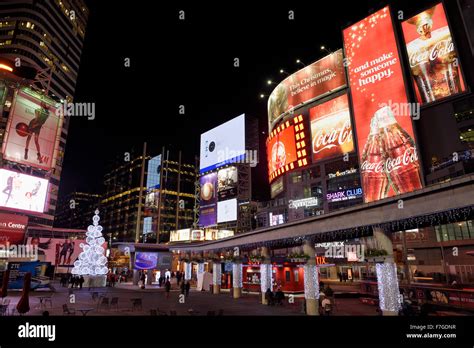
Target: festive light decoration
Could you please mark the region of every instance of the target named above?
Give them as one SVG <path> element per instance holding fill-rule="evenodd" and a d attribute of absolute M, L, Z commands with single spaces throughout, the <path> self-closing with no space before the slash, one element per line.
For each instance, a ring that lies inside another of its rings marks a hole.
<path fill-rule="evenodd" d="M 197 272 L 199 274 L 204 273 L 204 263 L 198 263 Z"/>
<path fill-rule="evenodd" d="M 319 299 L 319 286 L 318 271 L 316 265 L 310 264 L 306 264 L 304 267 L 304 283 L 305 299 Z"/>
<path fill-rule="evenodd" d="M 221 263 L 213 263 L 213 285 L 221 285 Z"/>
<path fill-rule="evenodd" d="M 379 297 L 379 305 L 381 310 L 386 311 L 398 312 L 400 308 L 399 293 L 399 289 L 397 276 L 396 267 L 395 263 L 376 263 L 376 269 L 377 281 Z"/>
<path fill-rule="evenodd" d="M 260 265 L 260 269 L 261 279 L 260 277 L 261 283 L 261 292 L 264 293 L 269 289 L 273 291 L 272 285 L 273 287 L 272 270 L 272 265 L 267 263 L 263 263 L 261 264 Z"/>
<path fill-rule="evenodd" d="M 399 220 L 392 221 L 381 224 L 351 227 L 351 228 L 302 236 L 292 237 L 281 239 L 239 245 L 239 249 L 243 251 L 256 249 L 261 247 L 276 248 L 284 248 L 301 245 L 306 240 L 316 243 L 328 242 L 340 240 L 344 240 L 371 236 L 373 228 L 380 228 L 386 231 L 394 232 L 404 230 L 450 223 L 474 219 L 474 206 L 467 206 L 446 211 L 436 212 L 420 216 Z M 209 249 L 206 251 L 217 253 L 228 251 L 224 248 L 216 248 L 214 249 Z M 285 227 L 284 224 L 279 227 Z"/>
<path fill-rule="evenodd" d="M 86 234 L 86 243 L 88 244 L 81 243 L 80 246 L 83 250 L 80 254 L 78 260 L 74 262 L 74 266 L 71 272 L 72 274 L 81 275 L 88 275 L 93 276 L 100 275 L 104 275 L 108 273 L 108 268 L 106 267 L 107 259 L 104 255 L 105 249 L 101 246 L 105 243 L 105 239 L 102 236 L 102 232 L 103 228 L 98 223 L 100 219 L 98 210 L 96 208 L 94 217 L 92 219 L 94 224 L 88 226 Z"/>
<path fill-rule="evenodd" d="M 315 300 L 319 298 L 319 287 L 318 270 L 315 265 L 307 264 L 304 267 L 304 298 L 311 300 Z"/>
<path fill-rule="evenodd" d="M 243 278 L 242 273 L 242 264 L 240 263 L 233 263 L 232 270 L 233 268 L 233 287 L 236 288 L 241 288 L 243 287 L 242 278 Z"/>
<path fill-rule="evenodd" d="M 184 265 L 184 278 L 185 280 L 189 280 L 191 279 L 192 271 L 192 263 L 188 262 L 185 262 Z"/>

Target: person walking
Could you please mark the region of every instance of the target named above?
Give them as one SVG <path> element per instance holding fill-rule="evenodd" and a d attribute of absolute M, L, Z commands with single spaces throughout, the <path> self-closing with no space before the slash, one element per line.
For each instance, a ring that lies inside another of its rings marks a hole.
<path fill-rule="evenodd" d="M 185 282 L 183 281 L 180 286 L 181 294 L 185 294 Z"/>
<path fill-rule="evenodd" d="M 324 315 L 329 316 L 332 310 L 331 302 L 329 298 L 328 297 L 324 297 L 321 304 L 322 304 L 323 314 Z"/>
<path fill-rule="evenodd" d="M 185 296 L 188 297 L 190 289 L 190 284 L 189 279 L 186 283 L 185 288 Z"/>
<path fill-rule="evenodd" d="M 167 280 L 165 284 L 166 298 L 170 298 L 169 297 L 171 286 L 171 284 L 169 280 Z"/>
<path fill-rule="evenodd" d="M 80 289 L 82 289 L 84 281 L 85 281 L 84 277 L 81 275 L 79 279 L 79 283 Z"/>
<path fill-rule="evenodd" d="M 177 283 L 178 287 L 180 284 L 181 276 L 181 272 L 177 271 L 176 275 Z"/>
<path fill-rule="evenodd" d="M 146 277 L 144 271 L 141 275 L 140 279 L 142 283 L 142 284 L 141 288 L 144 289 L 145 289 L 145 287 Z"/>

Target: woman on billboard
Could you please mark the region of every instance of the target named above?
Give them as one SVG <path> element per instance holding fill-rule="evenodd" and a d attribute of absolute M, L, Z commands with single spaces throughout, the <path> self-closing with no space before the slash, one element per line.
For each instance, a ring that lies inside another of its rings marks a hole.
<path fill-rule="evenodd" d="M 42 102 L 40 109 L 35 110 L 35 118 L 32 119 L 28 125 L 28 135 L 26 141 L 25 150 L 25 154 L 24 159 L 27 160 L 28 158 L 29 142 L 30 144 L 31 137 L 34 133 L 34 139 L 37 151 L 37 159 L 40 164 L 42 163 L 41 152 L 39 141 L 39 137 L 42 127 L 48 118 L 49 116 L 49 111 L 46 103 Z"/>

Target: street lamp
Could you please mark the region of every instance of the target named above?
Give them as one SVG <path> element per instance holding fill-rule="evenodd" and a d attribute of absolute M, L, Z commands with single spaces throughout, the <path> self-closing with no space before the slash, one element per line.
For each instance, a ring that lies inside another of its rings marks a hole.
<path fill-rule="evenodd" d="M 278 71 L 282 74 L 286 74 L 287 76 L 291 75 L 285 71 L 286 70 L 281 69 Z"/>
<path fill-rule="evenodd" d="M 267 80 L 267 84 L 270 85 L 273 83 L 271 80 Z"/>
<path fill-rule="evenodd" d="M 296 62 L 298 64 L 302 64 L 300 65 L 306 66 L 300 59 L 297 59 Z"/>
<path fill-rule="evenodd" d="M 328 52 L 326 53 L 331 54 L 333 53 L 329 50 L 323 45 L 319 47 L 321 48 L 320 49 L 323 51 Z"/>

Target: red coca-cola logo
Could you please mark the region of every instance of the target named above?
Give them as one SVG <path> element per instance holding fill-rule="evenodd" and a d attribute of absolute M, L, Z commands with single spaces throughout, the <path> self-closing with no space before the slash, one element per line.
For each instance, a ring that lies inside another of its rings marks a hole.
<path fill-rule="evenodd" d="M 415 52 L 409 58 L 411 67 L 417 66 L 421 63 L 427 62 L 428 60 L 433 61 L 438 58 L 443 57 L 447 55 L 454 50 L 454 45 L 451 39 L 445 39 L 447 40 L 442 40 L 438 42 L 434 45 L 430 51 L 427 50 Z"/>
<path fill-rule="evenodd" d="M 408 147 L 403 154 L 395 158 L 388 158 L 384 161 L 381 161 L 373 163 L 366 160 L 362 163 L 361 168 L 361 172 L 373 172 L 378 173 L 385 172 L 390 173 L 399 169 L 403 166 L 405 166 L 418 161 L 418 158 L 416 150 L 414 147 Z"/>
<path fill-rule="evenodd" d="M 352 141 L 352 134 L 350 121 L 346 120 L 342 126 L 343 127 L 332 129 L 333 130 L 327 134 L 324 130 L 320 130 L 313 139 L 313 151 L 315 154 L 327 149 L 333 148 L 339 145 L 340 146 L 351 141 Z M 334 144 L 337 142 L 338 145 Z"/>

